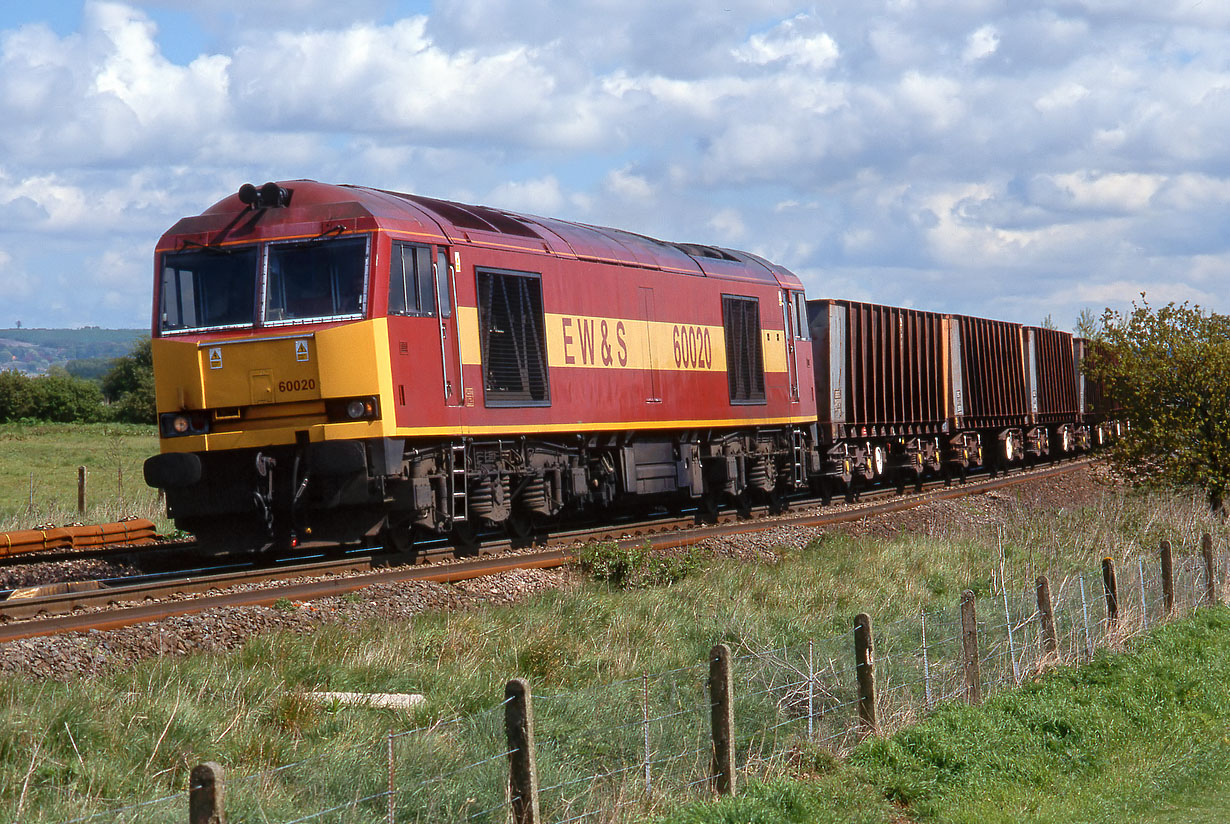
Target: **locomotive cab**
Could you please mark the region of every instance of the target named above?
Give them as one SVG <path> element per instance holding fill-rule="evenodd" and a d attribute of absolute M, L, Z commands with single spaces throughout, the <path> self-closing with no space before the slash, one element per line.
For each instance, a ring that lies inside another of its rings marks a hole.
<path fill-rule="evenodd" d="M 371 469 L 384 469 L 390 449 L 385 412 L 393 403 L 380 349 L 387 351 L 386 319 L 374 316 L 372 294 L 375 233 L 348 203 L 327 213 L 305 196 L 300 207 L 293 190 L 280 188 L 282 195 L 263 201 L 245 201 L 243 192 L 196 218 L 184 219 L 164 237 L 157 252 L 153 349 L 162 454 L 146 461 L 146 482 L 165 490 L 169 515 L 205 544 L 251 548 L 368 534 L 380 525 L 380 497 L 368 485 Z M 326 509 L 348 514 L 314 523 L 305 513 Z"/>

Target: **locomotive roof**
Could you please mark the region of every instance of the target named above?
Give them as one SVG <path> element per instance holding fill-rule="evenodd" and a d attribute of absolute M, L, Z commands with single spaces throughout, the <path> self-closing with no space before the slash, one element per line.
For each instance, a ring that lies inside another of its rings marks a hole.
<path fill-rule="evenodd" d="M 622 230 L 359 186 L 326 184 L 306 179 L 278 183 L 290 193 L 287 221 L 335 220 L 371 216 L 385 229 L 439 237 L 442 242 L 463 242 L 551 254 L 563 257 L 620 264 L 687 274 L 772 282 L 801 289 L 801 281 L 790 271 L 750 253 L 716 246 L 668 242 Z M 250 208 L 235 194 L 218 201 L 199 217 L 182 219 L 168 234 L 208 232 L 231 226 Z"/>

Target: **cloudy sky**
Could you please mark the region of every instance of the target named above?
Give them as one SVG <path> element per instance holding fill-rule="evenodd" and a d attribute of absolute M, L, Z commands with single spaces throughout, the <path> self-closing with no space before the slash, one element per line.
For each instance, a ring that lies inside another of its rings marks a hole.
<path fill-rule="evenodd" d="M 1152 303 L 1187 300 L 1230 313 L 1230 0 L 1034 0 L 893 0 L 799 4 L 777 0 L 398 1 L 394 0 L 46 0 L 0 4 L 0 326 L 147 326 L 154 242 L 180 216 L 198 212 L 245 182 L 302 178 L 371 185 L 753 251 L 793 269 L 814 296 L 844 297 L 1037 323 L 1049 314 L 1060 328 L 1072 328 L 1081 308 L 1125 307 L 1144 290 Z"/>

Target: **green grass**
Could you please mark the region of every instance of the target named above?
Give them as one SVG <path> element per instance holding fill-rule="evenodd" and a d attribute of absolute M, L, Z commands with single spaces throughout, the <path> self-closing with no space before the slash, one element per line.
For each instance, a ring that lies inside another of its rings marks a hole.
<path fill-rule="evenodd" d="M 814 639 L 819 657 L 849 658 L 853 613 L 870 610 L 884 635 L 914 632 L 919 609 L 953 608 L 962 588 L 992 594 L 1000 575 L 1020 592 L 1038 571 L 1096 570 L 1103 552 L 1150 546 L 1156 535 L 1187 538 L 1207 528 L 1222 542 L 1227 532 L 1191 501 L 1108 491 L 1060 512 L 1032 508 L 1028 500 L 1007 499 L 1002 520 L 989 522 L 978 502 L 960 504 L 950 521 L 887 541 L 826 533 L 804 549 L 783 549 L 778 563 L 752 565 L 724 559 L 690 570 L 670 586 L 623 590 L 595 583 L 533 597 L 527 604 L 418 615 L 410 621 L 354 621 L 330 624 L 311 634 L 256 635 L 237 652 L 148 661 L 99 678 L 59 684 L 12 676 L 0 679 L 0 820 L 52 821 L 182 792 L 191 765 L 217 759 L 234 776 L 249 776 L 300 760 L 306 764 L 227 787 L 233 819 L 280 821 L 383 789 L 385 733 L 463 716 L 470 719 L 396 740 L 401 786 L 444 772 L 460 776 L 432 784 L 429 798 L 406 791 L 399 798 L 401 821 L 430 809 L 435 821 L 500 803 L 503 683 L 512 676 L 528 677 L 534 689 L 542 785 L 573 781 L 640 759 L 641 673 L 663 673 L 650 678 L 655 752 L 698 747 L 678 772 L 705 769 L 705 660 L 713 643 L 728 642 L 738 654 L 789 646 L 792 656 Z M 1093 812 L 1098 803 L 1145 803 L 1129 783 L 1175 761 L 1182 749 L 1143 746 L 1151 740 L 1196 742 L 1202 733 L 1225 736 L 1224 687 L 1199 680 L 1202 672 L 1222 674 L 1227 662 L 1214 656 L 1152 679 L 1107 657 L 1087 669 L 1054 675 L 1041 687 L 994 697 L 982 711 L 952 706 L 889 741 L 864 746 L 847 762 L 803 742 L 797 721 L 774 740 L 755 739 L 779 710 L 780 691 L 753 700 L 754 679 L 790 672 L 743 658 L 737 663 L 741 762 L 752 752 L 749 788 L 743 798 L 680 810 L 670 821 L 892 821 L 903 812 L 935 821 L 974 820 L 997 809 L 1027 809 L 1030 798 L 1059 814 L 1067 807 L 1047 801 L 1071 774 L 1090 794 L 1069 801 Z M 317 690 L 424 693 L 428 704 L 412 714 L 314 705 L 304 695 Z M 555 819 L 638 792 L 638 772 L 554 793 L 543 801 Z M 1195 638 L 1228 657 L 1230 629 L 1223 611 L 1159 634 L 1158 641 L 1179 649 Z M 1106 723 L 1103 731 L 1062 738 L 1052 767 L 1046 747 L 1029 748 L 1029 724 L 1071 710 L 1071 723 Z M 682 790 L 664 765 L 655 785 L 668 791 L 651 806 L 631 806 L 629 814 L 665 814 L 699 792 Z M 1189 770 L 1155 791 L 1178 805 L 1203 775 Z M 180 795 L 158 805 L 128 821 L 179 820 Z M 382 821 L 383 800 L 365 803 L 361 814 L 329 820 Z M 1179 710 L 1178 728 L 1141 715 L 1158 706 Z M 1118 769 L 1110 740 L 1142 755 Z M 1080 696 L 1097 689 L 1112 709 L 1086 708 Z M 787 755 L 762 763 L 765 747 Z M 981 792 L 993 792 L 996 802 L 978 807 Z M 1150 684 L 1139 697 L 1124 684 Z"/>
<path fill-rule="evenodd" d="M 153 519 L 164 531 L 170 527 L 154 491 L 145 485 L 141 469 L 146 458 L 159 452 L 156 429 L 152 426 L 125 424 L 42 424 L 0 423 L 0 531 L 27 528 L 47 523 L 62 524 L 80 520 L 86 523 L 111 522 L 130 515 Z M 87 466 L 87 512 L 83 518 L 77 512 L 78 466 Z"/>
<path fill-rule="evenodd" d="M 1229 786 L 1230 750 L 1226 719 L 1230 719 L 1230 610 L 1219 608 L 1156 631 L 1126 654 L 1102 654 L 1085 667 L 1060 669 L 1036 684 L 994 697 L 982 709 L 951 705 L 921 724 L 858 750 L 850 762 L 865 771 L 870 782 L 923 821 L 1165 821 L 1181 810 L 1183 821 L 1204 813 L 1230 813 L 1230 796 L 1213 790 Z"/>
<path fill-rule="evenodd" d="M 1230 610 L 1220 607 L 1165 627 L 1138 641 L 1128 653 L 1103 653 L 1087 666 L 1062 668 L 1021 689 L 997 695 L 980 708 L 948 703 L 920 724 L 858 746 L 847 761 L 835 762 L 806 778 L 751 784 L 743 798 L 691 805 L 658 820 L 663 824 L 710 824 L 854 821 L 983 822 L 1223 822 L 1230 813 L 1230 745 L 1226 719 L 1230 717 Z"/>

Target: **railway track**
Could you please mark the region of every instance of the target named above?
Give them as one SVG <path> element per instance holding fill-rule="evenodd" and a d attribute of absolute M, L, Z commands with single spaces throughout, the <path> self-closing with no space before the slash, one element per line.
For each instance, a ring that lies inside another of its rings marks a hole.
<path fill-rule="evenodd" d="M 739 519 L 732 513 L 720 513 L 716 523 L 697 526 L 694 514 L 554 534 L 544 547 L 514 550 L 508 540 L 483 545 L 484 556 L 423 565 L 406 563 L 404 557 L 379 555 L 320 560 L 164 579 L 0 602 L 0 642 L 79 631 L 106 630 L 224 607 L 271 605 L 281 600 L 308 601 L 355 592 L 375 584 L 409 581 L 453 582 L 520 569 L 559 567 L 575 559 L 574 548 L 591 541 L 612 540 L 628 547 L 648 542 L 656 548 L 680 547 L 727 534 L 756 532 L 784 526 L 828 526 L 912 508 L 931 502 L 972 495 L 1072 471 L 1091 462 L 1085 459 L 945 488 L 939 480 L 924 491 L 898 496 L 891 488 L 864 492 L 860 502 L 837 511 L 811 511 L 770 515 L 764 506 L 753 510 L 751 519 Z"/>

